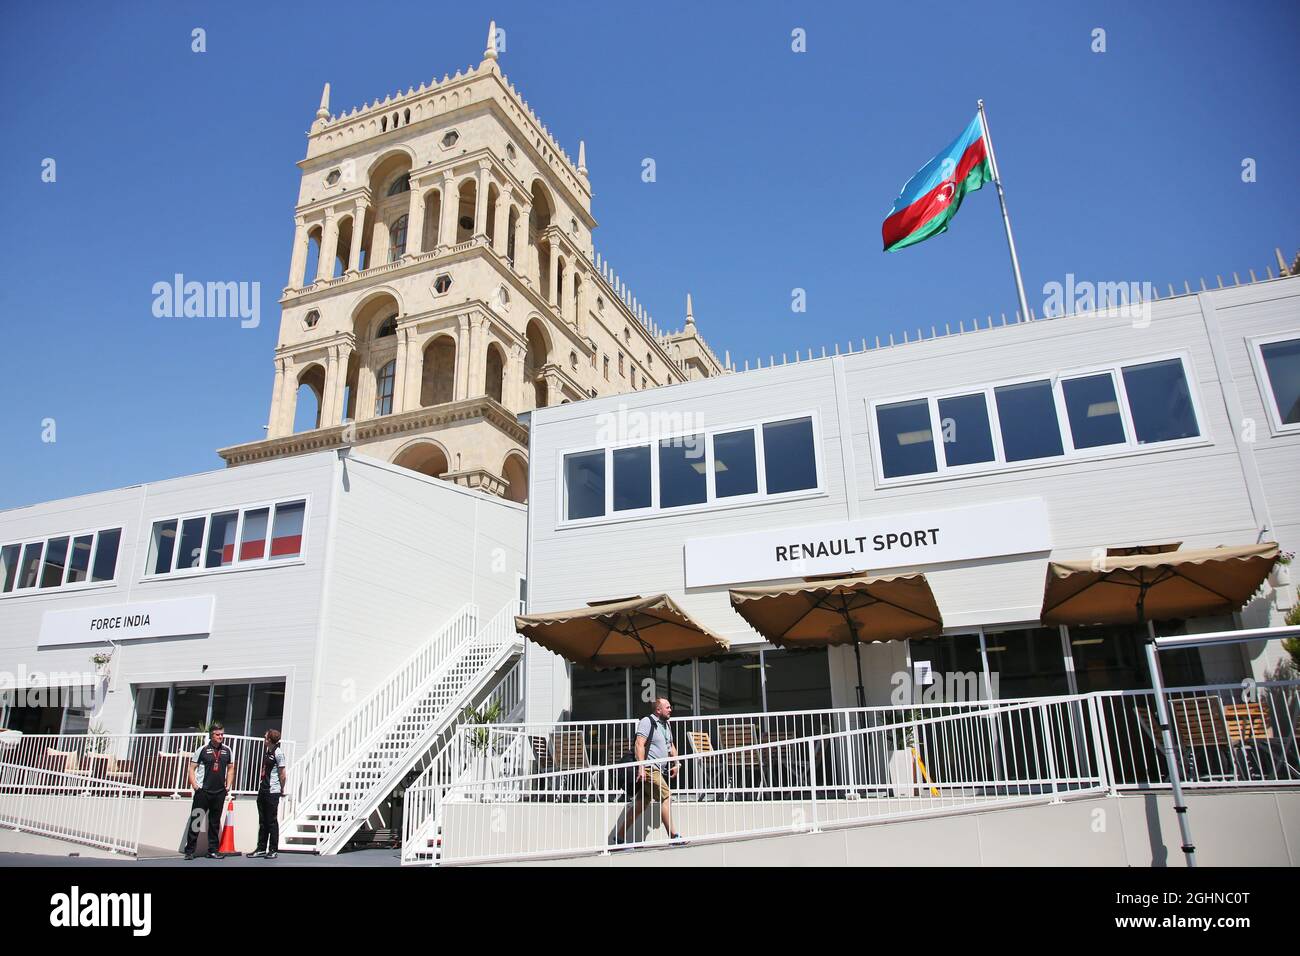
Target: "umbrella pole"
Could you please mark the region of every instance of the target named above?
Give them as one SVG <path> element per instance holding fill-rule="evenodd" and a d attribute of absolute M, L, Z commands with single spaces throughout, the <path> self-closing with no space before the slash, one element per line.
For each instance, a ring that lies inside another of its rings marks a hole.
<path fill-rule="evenodd" d="M 1144 639 L 1148 664 L 1151 676 L 1161 734 L 1161 740 L 1182 842 L 1182 848 L 1189 868 L 1196 868 L 1195 846 L 1193 842 L 1187 808 L 1180 780 L 1169 713 L 1165 698 L 1165 690 L 1158 658 L 1153 625 L 1145 619 L 1144 605 L 1146 586 L 1141 584 L 1137 606 L 1139 627 L 1145 627 L 1147 632 Z"/>
<path fill-rule="evenodd" d="M 860 643 L 856 630 L 853 625 L 850 613 L 847 604 L 847 598 L 842 598 L 842 605 L 841 612 L 844 618 L 846 626 L 852 636 L 857 680 L 856 688 L 857 698 L 857 705 L 860 709 L 865 707 L 865 700 L 860 653 Z"/>

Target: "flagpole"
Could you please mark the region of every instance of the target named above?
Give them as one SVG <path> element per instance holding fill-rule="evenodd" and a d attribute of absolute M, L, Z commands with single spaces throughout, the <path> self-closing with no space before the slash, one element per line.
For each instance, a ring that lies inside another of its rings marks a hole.
<path fill-rule="evenodd" d="M 994 181 L 1001 208 L 1019 300 L 1022 320 L 1029 321 L 1030 315 L 1004 193 L 988 126 L 983 99 L 978 99 L 978 110 L 985 142 L 987 148 Z"/>

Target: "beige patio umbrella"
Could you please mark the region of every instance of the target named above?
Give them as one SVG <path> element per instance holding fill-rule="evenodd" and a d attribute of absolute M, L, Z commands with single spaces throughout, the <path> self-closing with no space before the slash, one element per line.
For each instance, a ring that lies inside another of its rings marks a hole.
<path fill-rule="evenodd" d="M 1049 563 L 1042 612 L 1042 622 L 1050 624 L 1144 624 L 1149 621 L 1237 612 L 1260 587 L 1280 554 L 1275 542 L 1254 545 L 1111 555 L 1099 560 L 1054 561 Z"/>
<path fill-rule="evenodd" d="M 853 644 L 858 675 L 857 692 L 859 706 L 865 706 L 859 644 L 938 636 L 942 628 L 942 619 L 925 575 L 913 572 L 890 575 L 810 578 L 801 584 L 732 589 L 729 594 L 733 608 L 761 635 L 777 646 L 800 648 Z"/>
<path fill-rule="evenodd" d="M 1133 624 L 1147 633 L 1144 638 L 1161 734 L 1161 742 L 1188 866 L 1195 866 L 1195 851 L 1182 789 L 1151 621 L 1237 612 L 1260 587 L 1280 555 L 1276 542 L 1242 546 L 1193 549 L 1115 549 L 1099 560 L 1049 562 L 1041 618 L 1048 624 Z"/>
<path fill-rule="evenodd" d="M 667 595 L 659 594 L 646 598 L 638 596 L 610 602 L 596 603 L 581 609 L 516 616 L 515 621 L 517 631 L 536 643 L 576 664 L 597 670 L 641 665 L 648 662 L 650 667 L 723 653 L 729 648 L 729 642 L 696 622 Z"/>

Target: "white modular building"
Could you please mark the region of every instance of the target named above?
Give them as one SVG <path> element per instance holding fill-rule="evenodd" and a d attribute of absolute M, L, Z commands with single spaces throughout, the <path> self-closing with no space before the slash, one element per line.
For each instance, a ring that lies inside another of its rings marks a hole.
<path fill-rule="evenodd" d="M 941 692 L 945 676 L 973 674 L 986 681 L 990 697 L 1013 698 L 1151 686 L 1134 628 L 1043 626 L 1040 619 L 1048 559 L 1103 557 L 1112 548 L 1280 544 L 1285 555 L 1300 543 L 1300 279 L 1292 277 L 1137 303 L 1125 309 L 1003 325 L 990 321 L 895 342 L 668 387 L 535 410 L 530 417 L 529 613 L 542 613 L 638 595 L 668 594 L 700 623 L 731 640 L 731 653 L 645 673 L 577 668 L 534 644 L 527 648 L 529 720 L 607 720 L 644 713 L 647 687 L 667 689 L 680 716 L 853 706 L 855 677 L 850 648 L 788 654 L 765 643 L 731 608 L 728 589 L 829 574 L 919 569 L 927 576 L 945 625 L 938 640 L 871 645 L 862 651 L 868 704 L 897 703 L 901 675 L 921 674 L 927 690 Z M 1167 683 L 1189 686 L 1269 676 L 1284 656 L 1277 641 L 1165 653 Z M 1281 624 L 1296 595 L 1283 565 L 1240 615 L 1157 623 L 1161 634 Z"/>
<path fill-rule="evenodd" d="M 218 720 L 233 737 L 257 737 L 274 726 L 302 752 L 349 714 L 470 603 L 488 614 L 516 606 L 523 583 L 524 506 L 361 456 L 331 450 L 0 511 L 0 669 L 5 677 L 0 727 L 33 736 L 80 734 L 184 736 Z"/>

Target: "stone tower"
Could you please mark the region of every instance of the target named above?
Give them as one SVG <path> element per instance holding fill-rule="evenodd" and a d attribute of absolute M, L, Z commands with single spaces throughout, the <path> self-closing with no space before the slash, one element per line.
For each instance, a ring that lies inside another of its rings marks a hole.
<path fill-rule="evenodd" d="M 697 332 L 689 300 L 685 325 L 679 332 L 662 332 L 592 245 L 591 188 L 583 143 L 574 163 L 499 69 L 496 28 L 492 23 L 480 65 L 334 116 L 327 83 L 312 124 L 301 179 L 288 284 L 285 289 L 266 439 L 219 450 L 229 466 L 343 445 L 396 464 L 522 502 L 527 494 L 527 432 L 516 415 L 538 407 L 711 376 L 726 370 Z"/>

